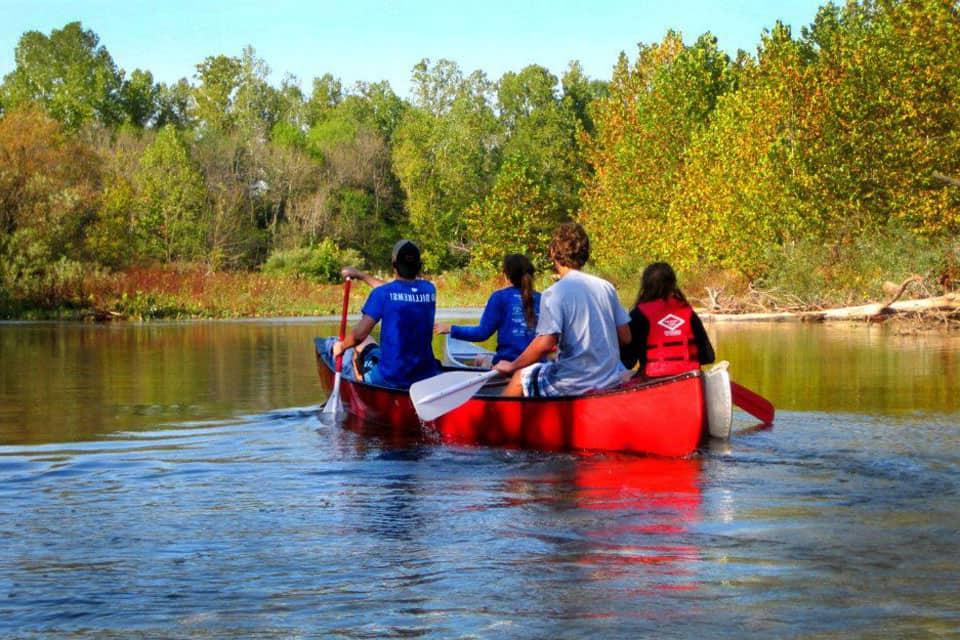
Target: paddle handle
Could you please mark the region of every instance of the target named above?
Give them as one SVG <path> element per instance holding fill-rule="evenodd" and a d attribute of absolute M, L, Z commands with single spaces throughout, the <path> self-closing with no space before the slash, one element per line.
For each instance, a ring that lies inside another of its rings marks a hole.
<path fill-rule="evenodd" d="M 341 316 L 339 330 L 339 341 L 342 342 L 345 338 L 346 332 L 347 316 L 349 300 L 349 294 L 351 286 L 351 278 L 347 277 L 344 283 Z M 335 358 L 335 372 L 339 375 L 342 371 L 342 364 L 343 358 L 342 353 Z"/>
<path fill-rule="evenodd" d="M 499 371 L 491 370 L 478 375 L 477 377 L 465 380 L 428 395 L 419 400 L 420 405 L 428 403 L 466 388 L 476 385 L 499 375 Z"/>

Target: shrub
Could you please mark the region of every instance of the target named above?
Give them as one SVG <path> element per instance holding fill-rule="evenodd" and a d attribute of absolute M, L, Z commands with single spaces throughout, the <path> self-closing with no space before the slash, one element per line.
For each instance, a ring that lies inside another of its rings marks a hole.
<path fill-rule="evenodd" d="M 807 303 L 817 305 L 850 304 L 880 301 L 885 295 L 882 288 L 885 281 L 900 282 L 912 274 L 917 274 L 927 277 L 929 283 L 933 283 L 941 271 L 948 251 L 948 241 L 921 237 L 905 231 L 894 225 L 889 225 L 879 233 L 865 234 L 846 244 L 827 244 L 813 240 L 791 244 L 777 250 L 775 259 L 770 260 L 771 270 L 757 282 L 761 287 L 791 292 Z"/>
<path fill-rule="evenodd" d="M 350 249 L 340 249 L 329 239 L 325 239 L 319 244 L 313 246 L 273 252 L 263 267 L 263 273 L 289 275 L 307 278 L 319 282 L 332 283 L 339 282 L 341 278 L 340 273 L 342 266 L 362 266 L 363 260 L 359 253 Z"/>
<path fill-rule="evenodd" d="M 18 309 L 41 309 L 50 310 L 62 307 L 76 307 L 82 304 L 85 266 L 81 263 L 63 256 L 55 256 L 41 237 L 30 228 L 13 234 L 0 243 L 0 301 L 6 315 L 15 315 Z"/>

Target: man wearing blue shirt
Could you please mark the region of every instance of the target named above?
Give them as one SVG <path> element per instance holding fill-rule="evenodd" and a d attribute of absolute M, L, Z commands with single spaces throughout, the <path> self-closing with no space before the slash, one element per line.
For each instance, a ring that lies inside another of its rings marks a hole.
<path fill-rule="evenodd" d="M 343 268 L 343 276 L 362 280 L 373 288 L 363 306 L 361 319 L 347 334 L 344 340 L 333 342 L 333 357 L 356 346 L 358 352 L 355 363 L 363 381 L 374 385 L 405 389 L 415 382 L 439 373 L 440 369 L 432 350 L 432 335 L 436 306 L 436 290 L 432 283 L 418 278 L 422 265 L 419 249 L 411 240 L 402 239 L 395 244 L 391 257 L 396 279 L 387 282 L 351 267 Z M 381 322 L 381 344 L 377 345 L 368 337 L 378 322 Z"/>

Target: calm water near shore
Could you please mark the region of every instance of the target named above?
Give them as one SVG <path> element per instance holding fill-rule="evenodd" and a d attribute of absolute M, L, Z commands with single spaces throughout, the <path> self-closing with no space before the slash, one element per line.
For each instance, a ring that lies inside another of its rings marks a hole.
<path fill-rule="evenodd" d="M 774 428 L 760 431 L 740 413 L 731 442 L 713 442 L 690 460 L 459 448 L 379 434 L 361 423 L 329 428 L 317 419 L 323 398 L 317 378 L 311 338 L 336 331 L 331 323 L 290 320 L 96 325 L 41 323 L 0 324 L 0 638 L 274 638 L 307 637 L 541 638 L 626 637 L 707 638 L 960 637 L 957 542 L 960 531 L 960 335 L 895 336 L 881 327 L 786 324 L 707 325 L 720 357 L 731 361 L 732 378 L 771 399 L 779 410 Z"/>

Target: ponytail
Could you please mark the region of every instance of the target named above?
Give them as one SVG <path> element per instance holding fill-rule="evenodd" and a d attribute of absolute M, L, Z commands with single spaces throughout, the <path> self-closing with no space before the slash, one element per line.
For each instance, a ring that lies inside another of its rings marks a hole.
<path fill-rule="evenodd" d="M 514 286 L 520 288 L 524 316 L 528 327 L 532 329 L 536 327 L 536 311 L 534 307 L 534 291 L 533 278 L 535 271 L 532 263 L 526 256 L 519 254 L 509 254 L 504 257 L 503 264 L 503 272 Z"/>
<path fill-rule="evenodd" d="M 531 273 L 524 273 L 521 279 L 521 298 L 524 315 L 527 325 L 530 329 L 534 329 L 537 321 L 534 307 L 533 284 L 533 278 Z"/>

